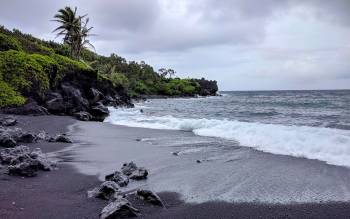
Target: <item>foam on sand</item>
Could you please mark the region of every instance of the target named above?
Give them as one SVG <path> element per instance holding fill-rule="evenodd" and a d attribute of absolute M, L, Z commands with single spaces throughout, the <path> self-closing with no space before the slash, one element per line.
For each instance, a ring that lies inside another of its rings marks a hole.
<path fill-rule="evenodd" d="M 317 159 L 332 164 L 350 167 L 350 131 L 337 129 L 303 126 L 289 126 L 274 124 L 267 124 L 229 120 L 178 118 L 171 116 L 154 116 L 140 113 L 138 108 L 130 109 L 120 109 L 110 108 L 111 113 L 106 122 L 119 125 L 157 129 L 165 129 L 191 131 L 197 135 L 223 138 L 238 141 L 241 146 L 252 147 L 258 150 L 275 154 L 288 155 L 298 157 L 304 157 L 310 159 Z"/>

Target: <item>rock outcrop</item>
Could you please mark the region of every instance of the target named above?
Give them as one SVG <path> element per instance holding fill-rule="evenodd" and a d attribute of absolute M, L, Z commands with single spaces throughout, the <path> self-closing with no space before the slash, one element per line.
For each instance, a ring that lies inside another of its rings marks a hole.
<path fill-rule="evenodd" d="M 55 142 L 68 143 L 72 143 L 72 142 L 69 137 L 65 134 L 59 134 L 53 137 L 49 136 L 45 131 L 42 131 L 37 134 L 30 132 L 23 131 L 22 129 L 17 127 L 13 128 L 5 127 L 0 127 L 0 147 L 2 147 L 9 148 L 14 147 L 20 143 L 34 143 L 40 141 Z"/>
<path fill-rule="evenodd" d="M 105 207 L 103 209 L 100 214 L 100 218 L 103 219 L 108 219 L 125 218 L 136 217 L 140 215 L 139 210 L 133 207 L 130 202 L 126 199 L 121 197 L 119 197 L 112 202 L 111 202 Z"/>
<path fill-rule="evenodd" d="M 49 114 L 48 110 L 44 107 L 39 105 L 34 99 L 30 98 L 29 98 L 25 104 L 21 106 L 15 107 L 7 107 L 0 109 L 0 113 L 10 114 L 21 115 L 32 115 L 36 116 L 41 115 L 47 115 Z"/>
<path fill-rule="evenodd" d="M 97 121 L 104 121 L 105 118 L 109 115 L 109 111 L 107 107 L 105 106 L 100 102 L 98 102 L 95 106 L 91 107 L 89 111 L 92 116 L 92 120 Z"/>
<path fill-rule="evenodd" d="M 141 167 L 139 168 L 133 172 L 132 173 L 129 177 L 130 179 L 137 180 L 142 180 L 147 179 L 148 173 L 148 171 L 144 168 Z"/>
<path fill-rule="evenodd" d="M 217 81 L 211 80 L 207 80 L 203 78 L 199 79 L 194 79 L 192 80 L 196 82 L 200 85 L 200 89 L 199 92 L 198 92 L 200 96 L 215 96 L 217 94 L 218 90 L 218 88 Z"/>
<path fill-rule="evenodd" d="M 59 134 L 53 137 L 49 138 L 49 142 L 55 142 L 68 143 L 72 143 L 72 141 L 65 135 L 67 134 Z"/>
<path fill-rule="evenodd" d="M 141 167 L 137 167 L 137 165 L 133 162 L 129 162 L 131 163 L 124 163 L 122 168 L 121 169 L 122 173 L 129 177 L 130 179 L 139 180 L 146 179 L 148 175 L 148 171 L 145 168 Z"/>
<path fill-rule="evenodd" d="M 129 183 L 129 179 L 139 180 L 147 178 L 148 172 L 144 167 L 138 167 L 133 161 L 128 163 L 124 163 L 120 171 L 115 171 L 114 173 L 106 175 L 104 180 L 107 180 L 97 187 L 88 192 L 88 197 L 94 197 L 110 201 L 108 205 L 103 209 L 100 215 L 100 218 L 107 218 L 111 219 L 118 218 L 131 217 L 135 217 L 141 215 L 138 209 L 132 206 L 128 199 L 130 196 L 139 198 L 150 204 L 164 207 L 163 203 L 158 195 L 149 190 L 139 189 L 136 193 L 135 190 L 124 192 Z"/>
<path fill-rule="evenodd" d="M 105 176 L 105 180 L 108 181 L 113 181 L 119 185 L 120 187 L 124 187 L 128 185 L 129 181 L 129 178 L 121 173 L 122 172 L 117 171 L 113 173 Z"/>
<path fill-rule="evenodd" d="M 9 175 L 15 175 L 31 177 L 35 176 L 39 170 L 45 171 L 49 171 L 57 165 L 52 161 L 48 159 L 46 155 L 42 153 L 41 149 L 38 148 L 32 151 L 26 146 L 19 146 L 12 148 L 8 148 L 0 150 L 0 161 L 2 165 L 7 165 Z"/>
<path fill-rule="evenodd" d="M 158 195 L 157 195 L 153 192 L 149 190 L 147 190 L 139 189 L 138 191 L 137 189 L 136 195 L 145 201 L 151 204 L 159 206 L 164 206 L 163 202 L 161 200 Z"/>
<path fill-rule="evenodd" d="M 78 112 L 74 114 L 75 118 L 76 118 L 81 121 L 87 121 L 92 120 L 92 115 L 89 113 L 85 111 L 81 111 L 79 112 Z"/>
<path fill-rule="evenodd" d="M 5 107 L 0 110 L 0 112 L 9 114 L 30 115 L 46 115 L 50 113 L 57 115 L 68 115 L 73 116 L 80 120 L 85 121 L 91 120 L 96 121 L 103 121 L 108 116 L 109 112 L 107 106 L 121 106 L 132 107 L 133 105 L 129 96 L 123 87 L 115 87 L 109 80 L 101 81 L 97 80 L 97 73 L 92 71 L 88 73 L 74 72 L 67 73 L 58 83 L 51 87 L 41 96 L 35 95 L 31 96 L 27 96 L 27 102 L 25 105 L 14 107 Z"/>
<path fill-rule="evenodd" d="M 18 141 L 18 142 L 27 143 L 33 143 L 37 141 L 37 136 L 35 134 L 28 132 L 24 133 L 23 133 L 19 136 Z"/>
<path fill-rule="evenodd" d="M 121 169 L 122 173 L 126 175 L 131 179 L 135 180 L 139 180 L 146 179 L 148 175 L 148 171 L 145 168 L 141 167 L 137 167 L 137 165 L 133 162 L 129 162 L 131 163 L 124 163 L 122 168 Z"/>
<path fill-rule="evenodd" d="M 119 188 L 117 184 L 115 182 L 111 181 L 105 181 L 99 186 L 90 191 L 88 191 L 88 196 L 89 198 L 94 197 L 106 200 L 109 200 L 117 196 L 118 194 Z"/>
<path fill-rule="evenodd" d="M 17 144 L 17 143 L 9 133 L 1 133 L 0 136 L 0 147 L 11 148 L 16 146 Z"/>
<path fill-rule="evenodd" d="M 12 116 L 7 116 L 5 117 L 0 120 L 0 125 L 5 126 L 13 126 L 17 124 L 17 120 Z"/>

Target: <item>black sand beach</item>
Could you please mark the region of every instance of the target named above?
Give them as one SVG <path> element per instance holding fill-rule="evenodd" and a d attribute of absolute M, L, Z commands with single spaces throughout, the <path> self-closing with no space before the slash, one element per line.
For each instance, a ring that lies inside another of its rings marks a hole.
<path fill-rule="evenodd" d="M 67 162 L 59 163 L 59 169 L 48 172 L 40 172 L 37 177 L 25 178 L 14 176 L 10 176 L 3 174 L 0 175 L 0 218 L 97 218 L 99 210 L 104 206 L 103 202 L 97 199 L 87 199 L 86 191 L 98 183 L 98 178 L 79 174 Z M 19 124 L 17 125 L 25 130 L 36 131 L 44 130 L 51 134 L 63 133 L 68 131 L 68 126 L 76 121 L 68 117 L 50 116 L 40 116 L 36 117 L 24 116 L 18 116 Z M 43 143 L 27 144 L 30 148 L 40 147 L 45 153 L 56 151 L 68 146 L 70 144 L 58 143 L 53 143 L 41 142 Z"/>
<path fill-rule="evenodd" d="M 78 172 L 70 163 L 74 162 L 69 154 L 70 150 L 58 154 L 64 161 L 59 163 L 59 169 L 49 172 L 41 172 L 34 178 L 24 178 L 0 174 L 0 218 L 98 218 L 99 212 L 107 203 L 98 199 L 88 199 L 86 192 L 100 183 L 98 177 L 84 175 Z M 159 194 L 166 206 L 165 209 L 154 207 L 136 201 L 131 200 L 135 206 L 140 209 L 143 214 L 142 218 L 350 218 L 350 202 L 325 202 L 290 204 L 263 204 L 255 202 L 247 203 L 209 202 L 198 204 L 187 204 L 183 202 L 178 194 L 164 192 Z M 45 130 L 51 135 L 68 131 L 68 125 L 76 124 L 72 134 L 74 140 L 84 141 L 84 136 L 73 134 L 77 129 L 84 130 L 79 124 L 83 124 L 68 117 L 46 116 L 32 117 L 20 116 L 18 126 L 28 131 Z M 28 144 L 31 148 L 40 147 L 45 152 L 53 152 L 67 148 L 71 144 L 51 143 Z M 85 124 L 96 130 L 96 134 L 104 131 L 100 127 L 112 125 L 90 122 Z M 114 131 L 125 132 L 122 127 L 114 126 Z M 125 144 L 129 140 L 125 138 L 117 142 Z M 98 142 L 106 141 L 104 136 L 99 139 L 94 139 Z M 347 170 L 337 169 L 340 173 Z M 127 132 L 131 132 L 132 128 L 127 128 Z M 91 144 L 91 138 L 86 140 Z M 131 149 L 136 145 L 130 145 Z M 127 155 L 124 159 L 130 159 Z M 121 159 L 120 163 L 126 161 Z M 90 137 L 96 138 L 96 135 Z M 139 131 L 135 129 L 135 133 Z"/>

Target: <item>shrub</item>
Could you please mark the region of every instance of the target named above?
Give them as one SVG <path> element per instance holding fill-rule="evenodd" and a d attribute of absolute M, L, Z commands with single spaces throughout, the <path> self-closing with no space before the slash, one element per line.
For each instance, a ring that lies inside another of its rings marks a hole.
<path fill-rule="evenodd" d="M 0 34 L 0 51 L 16 50 L 21 51 L 22 49 L 22 48 L 19 42 L 14 38 L 1 33 Z"/>
<path fill-rule="evenodd" d="M 195 95 L 198 91 L 199 87 L 199 84 L 190 80 L 186 79 L 181 79 L 177 78 L 175 79 L 166 79 L 159 83 L 158 88 L 158 92 L 165 95 L 173 96 L 182 95 L 187 96 L 191 96 Z"/>
<path fill-rule="evenodd" d="M 141 81 L 135 81 L 137 82 L 133 85 L 132 90 L 137 93 L 140 94 L 151 94 L 151 93 L 148 86 L 144 83 Z"/>
<path fill-rule="evenodd" d="M 22 96 L 6 83 L 5 82 L 0 80 L 0 107 L 12 106 L 16 106 L 23 105 L 25 102 L 25 98 Z"/>
<path fill-rule="evenodd" d="M 118 87 L 120 86 L 126 88 L 129 86 L 129 82 L 127 77 L 124 75 L 120 73 L 114 72 L 116 73 L 113 73 L 108 77 L 109 79 L 112 83 L 114 87 Z"/>
<path fill-rule="evenodd" d="M 37 96 L 42 96 L 45 91 L 50 87 L 54 86 L 62 79 L 65 74 L 74 73 L 90 72 L 88 67 L 82 63 L 57 54 L 51 54 L 51 56 L 36 54 L 29 54 L 22 52 L 11 50 L 4 52 L 0 52 L 0 80 L 3 80 L 16 90 L 26 95 L 29 94 L 33 94 Z"/>
<path fill-rule="evenodd" d="M 73 60 L 67 57 L 60 55 L 56 54 L 52 54 L 51 57 L 57 64 L 57 72 L 52 77 L 52 86 L 55 86 L 66 74 L 75 73 L 88 73 L 93 72 L 87 65 L 81 62 Z M 96 77 L 97 79 L 97 74 Z"/>
<path fill-rule="evenodd" d="M 2 80 L 9 84 L 14 89 L 24 94 L 32 93 L 35 94 L 42 95 L 45 90 L 49 88 L 49 82 L 48 77 L 40 63 L 36 61 L 36 59 L 26 53 L 12 50 L 4 52 L 0 52 L 0 80 Z"/>

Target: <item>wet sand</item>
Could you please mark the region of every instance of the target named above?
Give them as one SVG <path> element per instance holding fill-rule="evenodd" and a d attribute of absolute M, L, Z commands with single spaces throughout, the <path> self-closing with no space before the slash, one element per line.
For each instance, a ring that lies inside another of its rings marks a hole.
<path fill-rule="evenodd" d="M 106 123 L 78 122 L 74 125 L 74 132 L 72 136 L 76 143 L 80 141 L 67 151 L 72 154 L 73 164 L 83 174 L 98 175 L 101 180 L 108 174 L 120 168 L 124 162 L 134 161 L 139 165 L 150 169 L 150 175 L 147 181 L 133 182 L 127 187 L 132 188 L 145 187 L 157 192 L 167 191 L 180 193 L 183 200 L 192 203 L 201 203 L 209 201 L 246 202 L 283 203 L 292 203 L 336 201 L 350 201 L 350 169 L 345 167 L 329 165 L 321 161 L 267 153 L 261 152 L 248 147 L 241 147 L 234 143 L 220 139 L 197 136 L 190 132 L 167 130 L 159 130 L 118 126 Z M 172 155 L 174 151 L 179 152 L 178 156 Z"/>
<path fill-rule="evenodd" d="M 134 186 L 147 186 L 148 181 L 151 185 L 163 180 L 163 175 L 157 173 L 162 172 L 162 167 L 155 168 L 156 165 L 165 161 L 183 159 L 182 163 L 195 161 L 197 155 L 174 156 L 169 153 L 175 149 L 156 145 L 151 150 L 147 141 L 138 141 L 143 138 L 172 135 L 177 135 L 177 132 L 154 130 L 147 130 L 117 126 L 113 126 L 109 124 L 89 122 L 78 122 L 68 117 L 46 116 L 42 117 L 20 117 L 20 126 L 27 130 L 46 130 L 50 134 L 54 134 L 68 131 L 68 126 L 73 125 L 72 134 L 73 139 L 79 143 L 74 145 L 57 143 L 49 143 L 27 144 L 32 148 L 41 147 L 44 152 L 62 151 L 56 154 L 65 161 L 59 164 L 59 169 L 51 172 L 39 172 L 38 176 L 33 178 L 14 177 L 1 174 L 0 179 L 0 218 L 97 218 L 100 211 L 107 203 L 97 199 L 88 199 L 85 192 L 99 184 L 96 168 L 105 166 L 114 170 L 119 168 L 121 163 L 135 158 L 140 164 L 150 168 L 151 173 L 147 181 Z M 232 203 L 220 201 L 188 204 L 182 201 L 182 195 L 174 192 L 160 192 L 160 196 L 166 205 L 165 209 L 154 207 L 132 199 L 133 204 L 143 212 L 143 218 L 350 218 L 350 202 L 329 202 L 272 204 L 255 202 L 237 203 Z M 318 176 L 315 180 L 323 181 L 325 176 L 333 177 L 334 181 L 326 181 L 325 186 L 332 187 L 334 182 L 341 181 L 339 185 L 343 185 L 347 180 L 348 169 L 328 165 L 321 162 L 280 156 L 274 156 L 259 152 L 255 154 L 244 150 L 239 152 L 245 159 L 245 165 L 239 169 L 247 168 L 250 172 L 258 165 L 262 166 L 256 172 L 262 171 L 261 175 L 270 172 L 267 169 L 284 162 L 289 165 L 280 168 L 278 174 L 288 168 L 292 169 L 292 176 L 296 177 L 316 171 Z M 101 147 L 100 155 L 106 156 L 102 149 L 103 145 L 113 144 L 118 150 L 108 155 L 116 159 L 114 164 L 107 162 L 100 164 L 96 161 L 91 160 L 85 155 L 98 152 L 95 147 Z M 302 169 L 309 166 L 306 171 L 296 175 L 296 164 Z M 276 190 L 275 184 L 271 183 L 271 188 L 260 192 L 263 194 Z M 207 168 L 213 164 L 204 162 L 198 168 Z M 251 184 L 246 180 L 247 187 L 252 186 L 256 189 L 262 188 Z M 345 193 L 349 190 L 345 186 L 341 190 Z M 263 176 L 260 184 L 266 186 Z M 83 167 L 88 175 L 81 174 Z M 254 176 L 258 179 L 260 175 L 255 172 Z M 89 151 L 81 150 L 81 147 L 86 147 Z M 271 161 L 264 165 L 263 162 L 269 159 Z M 159 157 L 158 161 L 153 159 L 155 155 Z M 252 160 L 256 160 L 255 165 L 251 164 Z M 286 190 L 292 185 L 285 185 Z M 304 175 L 305 179 L 310 176 Z M 306 186 L 308 184 L 297 184 Z M 343 178 L 338 177 L 343 174 Z M 343 194 L 345 199 L 347 194 Z M 277 189 L 278 192 L 284 192 Z"/>

